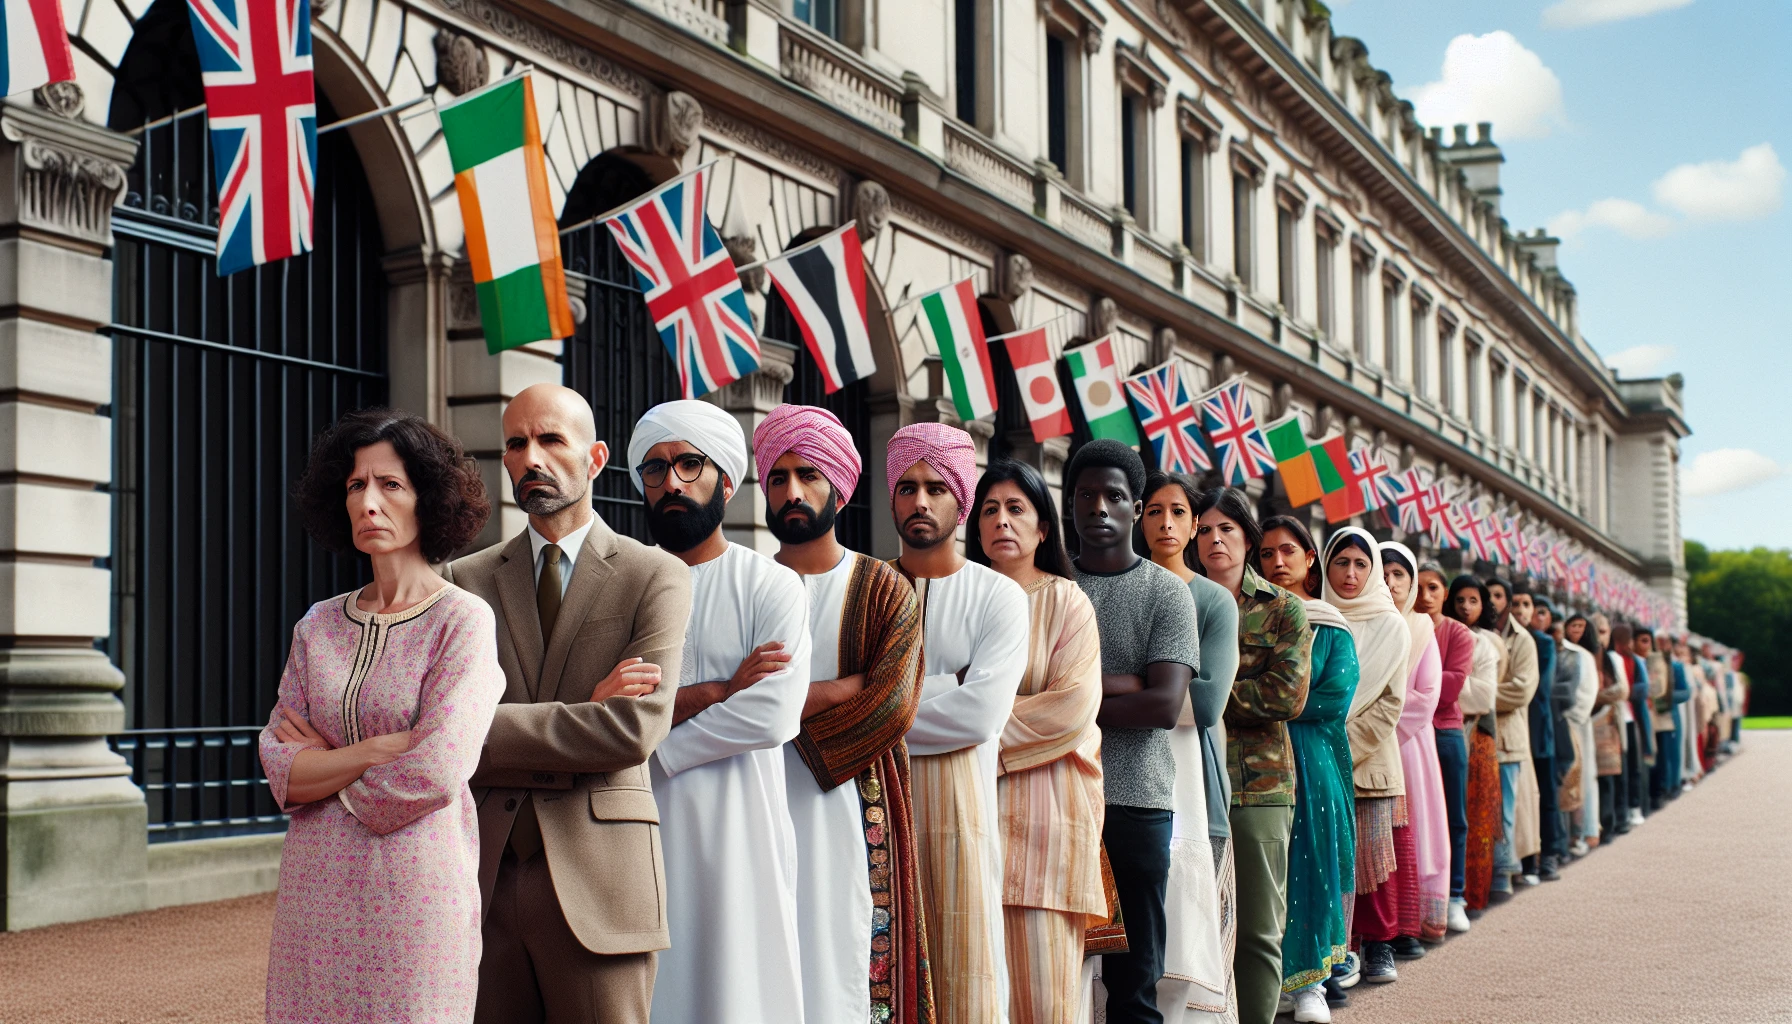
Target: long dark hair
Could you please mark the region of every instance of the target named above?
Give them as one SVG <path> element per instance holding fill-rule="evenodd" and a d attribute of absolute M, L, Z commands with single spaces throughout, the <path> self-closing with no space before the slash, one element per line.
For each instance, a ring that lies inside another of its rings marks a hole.
<path fill-rule="evenodd" d="M 1191 518 L 1199 518 L 1195 510 L 1200 500 L 1200 490 L 1192 480 L 1184 475 L 1167 473 L 1161 470 L 1151 470 L 1147 475 L 1145 485 L 1140 497 L 1141 502 L 1148 502 L 1153 495 L 1167 487 L 1174 486 L 1181 489 L 1189 506 Z M 1134 551 L 1144 557 L 1149 558 L 1151 553 L 1149 544 L 1144 537 L 1143 518 L 1142 514 L 1135 523 L 1133 541 Z M 1194 537 L 1193 532 L 1182 552 L 1184 563 L 1187 568 L 1200 573 Z M 1195 528 L 1191 523 L 1191 531 Z"/>
<path fill-rule="evenodd" d="M 1587 616 L 1577 613 L 1572 615 L 1563 623 L 1564 639 L 1566 639 L 1567 627 L 1577 620 L 1583 622 L 1583 630 L 1580 639 L 1568 642 L 1574 643 L 1589 651 L 1597 658 L 1603 661 L 1602 656 L 1603 652 L 1599 643 L 1596 632 Z"/>
<path fill-rule="evenodd" d="M 1260 526 L 1264 537 L 1277 529 L 1284 529 L 1291 533 L 1306 553 L 1314 557 L 1309 569 L 1303 584 L 1306 598 L 1317 598 L 1321 596 L 1321 567 L 1318 550 L 1307 527 L 1294 517 L 1287 515 L 1277 515 L 1264 520 Z M 1262 549 L 1259 542 L 1258 553 L 1253 555 L 1259 562 L 1258 573 L 1262 573 L 1259 555 Z"/>
<path fill-rule="evenodd" d="M 1208 490 L 1200 495 L 1193 512 L 1197 519 L 1207 511 L 1216 510 L 1239 525 L 1244 532 L 1247 540 L 1246 563 L 1247 567 L 1261 546 L 1263 531 L 1244 493 L 1236 488 L 1222 487 Z M 1197 554 L 1194 569 L 1203 576 L 1208 575 Z M 1191 548 L 1198 542 L 1198 525 L 1195 541 L 1191 541 Z"/>
<path fill-rule="evenodd" d="M 1034 554 L 1034 565 L 1037 569 L 1068 579 L 1074 579 L 1069 569 L 1069 560 L 1063 541 L 1056 507 L 1044 478 L 1032 466 L 1010 459 L 997 459 L 990 464 L 977 483 L 967 522 L 966 553 L 968 560 L 990 566 L 990 560 L 982 547 L 979 520 L 981 510 L 989 492 L 996 483 L 1012 482 L 1032 506 L 1044 535 Z"/>
<path fill-rule="evenodd" d="M 1495 629 L 1495 622 L 1487 586 L 1478 578 L 1469 574 L 1461 574 L 1451 581 L 1443 613 L 1473 628 L 1485 629 L 1491 631 Z M 1457 607 L 1456 598 L 1459 592 L 1470 588 L 1476 589 L 1481 600 L 1482 612 L 1479 621 L 1471 623 L 1463 619 Z"/>

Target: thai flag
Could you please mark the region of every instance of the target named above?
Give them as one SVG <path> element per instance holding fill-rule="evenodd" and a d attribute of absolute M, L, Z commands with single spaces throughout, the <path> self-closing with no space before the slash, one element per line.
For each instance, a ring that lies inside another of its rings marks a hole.
<path fill-rule="evenodd" d="M 864 260 L 855 222 L 766 262 L 765 269 L 783 298 L 823 376 L 825 391 L 831 394 L 847 384 L 871 376 L 876 369 L 868 333 Z"/>
<path fill-rule="evenodd" d="M 606 218 L 621 252 L 640 277 L 648 311 L 679 371 L 683 397 L 691 399 L 716 390 L 757 370 L 762 355 L 736 269 L 705 209 L 711 168 L 707 165 L 673 180 Z"/>
<path fill-rule="evenodd" d="M 75 76 L 71 49 L 64 26 L 60 0 L 4 0 L 0 5 L 0 32 L 4 37 L 4 46 L 0 48 L 0 94 L 11 95 L 28 91 L 52 82 L 73 80 Z"/>

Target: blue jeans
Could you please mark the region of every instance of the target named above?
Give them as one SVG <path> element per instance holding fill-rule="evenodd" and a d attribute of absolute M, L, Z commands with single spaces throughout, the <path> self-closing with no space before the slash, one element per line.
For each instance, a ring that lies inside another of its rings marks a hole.
<path fill-rule="evenodd" d="M 1108 993 L 1107 1019 L 1116 1024 L 1161 1024 L 1163 1019 L 1156 1006 L 1156 987 L 1162 976 L 1166 937 L 1165 905 L 1173 828 L 1173 811 L 1108 804 L 1103 829 L 1103 844 L 1108 854 L 1127 937 L 1128 952 L 1104 956 L 1103 981 Z"/>
<path fill-rule="evenodd" d="M 1500 890 L 1509 890 L 1510 880 L 1502 880 L 1500 876 L 1521 872 L 1521 865 L 1514 855 L 1514 845 L 1516 798 L 1516 788 L 1521 772 L 1521 766 L 1518 762 L 1500 763 L 1502 837 L 1494 846 L 1493 855 L 1495 876 L 1493 887 Z"/>
<path fill-rule="evenodd" d="M 1466 792 L 1468 749 L 1463 730 L 1459 728 L 1435 729 L 1438 758 L 1442 777 L 1451 848 L 1450 871 L 1450 897 L 1462 898 L 1465 886 L 1465 863 L 1468 826 L 1466 818 Z"/>

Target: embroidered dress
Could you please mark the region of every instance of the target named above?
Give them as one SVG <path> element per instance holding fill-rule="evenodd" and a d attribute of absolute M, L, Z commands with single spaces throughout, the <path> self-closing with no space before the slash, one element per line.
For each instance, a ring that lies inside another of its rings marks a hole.
<path fill-rule="evenodd" d="M 494 614 L 481 600 L 449 584 L 410 609 L 388 615 L 363 612 L 351 593 L 316 604 L 295 627 L 289 660 L 259 748 L 271 791 L 291 819 L 283 851 L 268 968 L 266 1019 L 271 1022 L 464 1022 L 473 1019 L 481 945 L 477 815 L 468 786 L 505 683 L 496 655 Z M 273 731 L 288 709 L 302 716 L 337 749 L 373 736 L 411 730 L 412 749 L 386 765 L 374 766 L 335 796 L 305 804 L 288 803 L 288 782 L 293 759 L 306 745 L 280 743 Z"/>
<path fill-rule="evenodd" d="M 1300 715 L 1288 723 L 1296 764 L 1297 796 L 1290 838 L 1288 873 L 1288 919 L 1283 941 L 1283 990 L 1290 993 L 1323 981 L 1348 952 L 1350 919 L 1344 914 L 1344 896 L 1355 892 L 1355 808 L 1350 746 L 1343 722 L 1357 683 L 1358 671 L 1354 644 L 1348 630 L 1335 625 L 1314 625 L 1311 680 L 1306 703 Z"/>

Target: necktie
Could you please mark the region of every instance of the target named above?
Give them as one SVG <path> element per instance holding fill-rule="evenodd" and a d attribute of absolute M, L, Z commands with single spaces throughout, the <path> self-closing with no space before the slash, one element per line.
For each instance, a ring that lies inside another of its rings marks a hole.
<path fill-rule="evenodd" d="M 542 551 L 543 562 L 537 589 L 537 603 L 544 651 L 552 636 L 561 603 L 561 568 L 562 548 L 550 543 Z M 509 845 L 520 862 L 525 862 L 540 850 L 542 843 L 540 829 L 531 794 L 525 794 L 509 838 Z"/>

